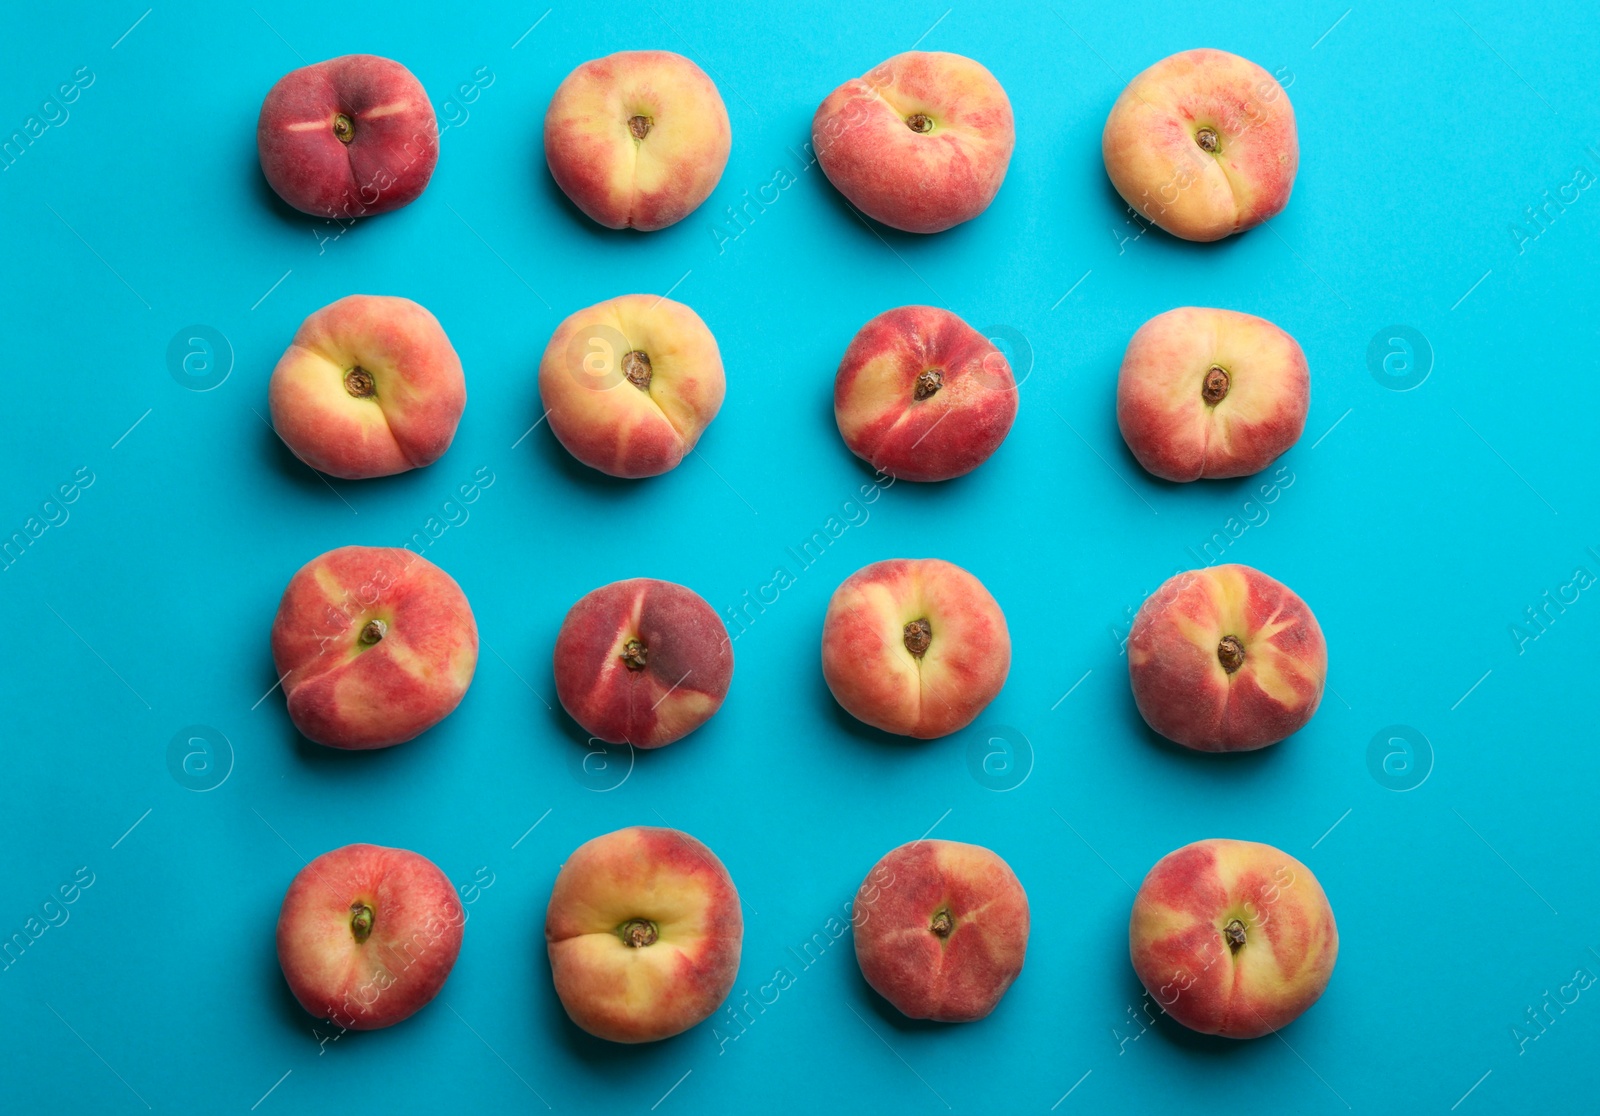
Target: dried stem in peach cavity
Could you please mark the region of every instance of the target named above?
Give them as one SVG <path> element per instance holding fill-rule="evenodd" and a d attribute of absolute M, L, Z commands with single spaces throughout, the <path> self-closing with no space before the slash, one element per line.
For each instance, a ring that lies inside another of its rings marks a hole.
<path fill-rule="evenodd" d="M 1245 650 L 1241 641 L 1236 637 L 1229 635 L 1222 638 L 1219 642 L 1217 650 L 1218 658 L 1226 673 L 1231 674 L 1236 672 L 1242 665 L 1245 659 Z"/>
<path fill-rule="evenodd" d="M 645 138 L 653 126 L 652 118 L 642 115 L 635 115 L 628 120 L 628 126 L 631 134 L 637 141 Z"/>
<path fill-rule="evenodd" d="M 348 144 L 353 141 L 354 134 L 353 121 L 344 114 L 340 113 L 335 116 L 332 127 L 335 135 L 342 143 Z"/>
<path fill-rule="evenodd" d="M 1246 932 L 1245 927 L 1241 920 L 1235 918 L 1225 926 L 1224 931 L 1231 953 L 1236 953 L 1246 944 Z"/>
<path fill-rule="evenodd" d="M 364 943 L 370 934 L 375 918 L 375 913 L 371 907 L 364 903 L 358 901 L 351 904 L 352 915 L 350 923 L 352 934 L 357 943 Z"/>
<path fill-rule="evenodd" d="M 617 932 L 624 943 L 631 948 L 640 948 L 651 945 L 657 940 L 658 934 L 657 928 L 651 921 L 640 918 L 631 919 L 619 926 Z"/>
<path fill-rule="evenodd" d="M 359 642 L 366 646 L 375 645 L 383 639 L 387 631 L 385 623 L 379 619 L 373 619 L 364 626 L 359 637 Z"/>
<path fill-rule="evenodd" d="M 1208 370 L 1204 378 L 1202 388 L 1202 397 L 1208 405 L 1215 406 L 1225 398 L 1231 386 L 1231 379 L 1227 371 L 1218 365 L 1213 365 Z"/>
<path fill-rule="evenodd" d="M 947 938 L 953 929 L 953 920 L 948 910 L 941 910 L 934 915 L 930 925 L 930 930 L 941 939 Z"/>
<path fill-rule="evenodd" d="M 649 356 L 642 351 L 634 350 L 624 355 L 622 362 L 622 371 L 627 380 L 641 390 L 647 390 L 653 377 L 653 370 Z"/>
<path fill-rule="evenodd" d="M 925 134 L 931 130 L 934 122 L 926 115 L 919 112 L 906 118 L 905 122 L 910 130 L 919 134 Z"/>
<path fill-rule="evenodd" d="M 1197 145 L 1207 152 L 1214 154 L 1220 150 L 1220 142 L 1218 134 L 1215 130 L 1209 127 L 1202 127 L 1195 133 L 1195 141 Z"/>
<path fill-rule="evenodd" d="M 344 379 L 344 383 L 347 393 L 356 398 L 366 398 L 375 394 L 375 380 L 371 373 L 358 365 L 351 368 L 347 373 Z"/>
<path fill-rule="evenodd" d="M 927 369 L 916 378 L 913 395 L 915 400 L 924 400 L 937 393 L 943 387 L 943 380 L 942 371 L 938 369 Z"/>
<path fill-rule="evenodd" d="M 918 659 L 922 658 L 931 644 L 931 626 L 927 618 L 919 618 L 906 624 L 903 629 L 903 642 L 908 651 Z"/>
<path fill-rule="evenodd" d="M 645 669 L 648 656 L 648 648 L 641 640 L 634 638 L 625 642 L 621 656 L 627 669 L 635 672 Z"/>

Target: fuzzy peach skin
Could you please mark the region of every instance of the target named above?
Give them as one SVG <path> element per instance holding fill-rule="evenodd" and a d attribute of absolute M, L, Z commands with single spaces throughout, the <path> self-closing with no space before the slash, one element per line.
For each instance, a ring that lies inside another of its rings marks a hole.
<path fill-rule="evenodd" d="M 911 481 L 940 481 L 967 474 L 988 459 L 1006 438 L 1017 413 L 1017 388 L 1005 356 L 984 337 L 951 312 L 934 307 L 908 306 L 887 311 L 870 320 L 850 343 L 835 378 L 834 399 L 836 423 L 850 451 L 887 475 Z"/>
<path fill-rule="evenodd" d="M 1302 433 L 1309 407 L 1309 371 L 1304 353 L 1292 336 L 1265 319 L 1229 310 L 1185 307 L 1162 313 L 1144 324 L 1130 341 L 1120 371 L 1117 394 L 1117 421 L 1129 449 L 1149 473 L 1173 481 L 1244 476 L 1259 472 L 1296 443 Z"/>
<path fill-rule="evenodd" d="M 992 851 L 977 845 L 927 839 L 904 844 L 885 855 L 862 882 L 851 911 L 857 959 L 866 982 L 908 1018 L 970 1023 L 991 1013 L 1023 968 L 1030 927 L 1029 903 L 1020 882 L 1005 861 Z"/>
<path fill-rule="evenodd" d="M 269 384 L 269 404 L 275 429 L 296 456 L 321 472 L 349 480 L 385 476 L 432 464 L 452 443 L 467 399 L 461 362 L 436 317 L 415 302 L 399 297 L 352 294 L 309 315 L 275 368 Z"/>
<path fill-rule="evenodd" d="M 564 708 L 593 738 L 652 749 L 672 743 L 702 725 L 720 708 L 731 682 L 734 658 L 725 628 L 709 604 L 689 588 L 669 582 L 640 577 L 612 583 L 587 593 L 569 611 L 554 644 L 555 689 Z"/>
<path fill-rule="evenodd" d="M 1306 725 L 1320 704 L 1327 672 L 1327 648 L 1312 610 L 1288 587 L 1248 565 L 1228 564 L 1175 575 L 1147 599 L 1136 614 L 1126 645 L 1131 683 L 1138 710 L 1154 732 L 1201 752 L 1256 750 L 1282 740 Z"/>
<path fill-rule="evenodd" d="M 345 749 L 377 749 L 410 740 L 444 719 L 459 704 L 473 677 L 478 651 L 477 627 L 467 599 L 453 578 L 424 558 L 402 548 L 349 546 L 332 550 L 307 563 L 290 579 L 272 626 L 272 657 L 286 693 L 289 716 L 300 733 L 317 743 Z"/>
<path fill-rule="evenodd" d="M 373 55 L 348 55 L 294 70 L 280 79 L 266 95 L 258 120 L 257 138 L 260 163 L 268 183 L 287 204 L 302 212 L 328 218 L 345 219 L 378 214 L 405 206 L 421 195 L 430 180 L 438 158 L 438 127 L 433 108 L 420 82 L 401 63 Z"/>
<path fill-rule="evenodd" d="M 812 146 L 828 180 L 856 207 L 879 222 L 907 232 L 936 233 L 976 217 L 990 205 L 1004 179 L 1015 143 L 1012 109 L 1001 83 L 980 63 L 953 53 L 912 51 L 892 57 L 866 75 L 841 84 L 819 105 L 812 122 Z"/>
<path fill-rule="evenodd" d="M 615 477 L 636 478 L 658 475 L 675 468 L 694 446 L 720 409 L 725 391 L 723 367 L 716 341 L 700 317 L 687 306 L 655 295 L 626 295 L 571 314 L 555 331 L 541 359 L 538 387 L 552 433 L 582 463 Z"/>
<path fill-rule="evenodd" d="M 452 883 L 429 859 L 409 850 L 354 843 L 318 856 L 297 874 L 283 900 L 275 937 L 280 965 L 296 1000 L 311 1014 L 353 1031 L 388 1027 L 414 1014 L 437 996 L 453 968 L 461 946 L 465 916 Z"/>
<path fill-rule="evenodd" d="M 693 1027 L 713 1013 L 726 998 L 737 976 L 742 944 L 743 923 L 739 897 L 726 868 L 704 844 L 680 830 L 658 827 L 629 827 L 589 840 L 569 857 L 556 878 L 547 913 L 545 933 L 555 990 L 573 1023 L 593 1035 L 619 1044 L 663 1040 Z"/>
<path fill-rule="evenodd" d="M 1166 855 L 1150 870 L 1135 898 L 1129 927 L 1130 953 L 1134 969 L 1151 996 L 1176 1021 L 1193 1030 L 1238 1039 L 1256 1038 L 1287 1026 L 1320 997 L 1329 982 L 1338 953 L 1338 933 L 1331 907 L 1318 881 L 1302 863 L 1273 846 L 1247 841 L 1214 839 L 1195 842 Z"/>
<path fill-rule="evenodd" d="M 1010 668 L 1011 646 L 1006 620 L 997 602 L 976 577 L 954 564 L 937 559 L 895 559 L 870 564 L 848 577 L 834 593 L 824 620 L 821 661 L 826 682 L 839 704 L 857 719 L 888 732 L 925 739 L 947 735 L 969 725 L 1001 690 Z"/>
<path fill-rule="evenodd" d="M 731 129 L 725 106 L 713 81 L 691 60 L 670 51 L 623 51 L 579 65 L 561 82 L 544 117 L 544 145 L 551 175 L 570 200 L 590 218 L 607 227 L 652 231 L 677 223 L 704 202 L 721 178 L 731 147 Z"/>
<path fill-rule="evenodd" d="M 1108 115 L 1102 138 L 1103 159 L 1113 185 L 1129 205 L 1171 234 L 1192 241 L 1212 241 L 1249 229 L 1278 214 L 1288 202 L 1298 165 L 1298 144 L 1294 114 L 1286 92 L 1266 69 L 1238 56 L 1215 49 L 1195 49 L 1169 56 L 1132 79 Z"/>

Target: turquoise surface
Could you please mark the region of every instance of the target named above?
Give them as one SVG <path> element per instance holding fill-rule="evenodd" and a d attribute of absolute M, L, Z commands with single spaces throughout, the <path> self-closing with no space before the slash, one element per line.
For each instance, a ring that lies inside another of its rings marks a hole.
<path fill-rule="evenodd" d="M 1600 527 L 1594 477 L 1600 150 L 1595 13 L 1486 4 L 741 4 L 630 5 L 10 5 L 0 17 L 0 136 L 24 136 L 0 161 L 7 400 L 0 443 L 5 778 L 0 799 L 0 999 L 6 1023 L 0 1106 L 6 1112 L 816 1111 L 931 1112 L 1543 1112 L 1588 1110 L 1600 1079 L 1600 896 L 1594 864 Z M 586 838 L 629 824 L 677 825 L 715 849 L 741 888 L 748 923 L 737 989 L 725 1010 L 682 1037 L 639 1049 L 603 1045 L 569 1025 L 551 988 L 542 939 L 543 908 L 562 859 Z M 311 556 L 342 544 L 401 545 L 418 534 L 469 595 L 485 641 L 476 681 L 458 712 L 422 739 L 378 754 L 342 754 L 299 739 L 276 692 L 266 636 L 286 579 Z M 1131 889 L 1169 849 L 1211 835 L 1270 841 L 1313 868 L 1336 909 L 1343 947 L 1328 994 L 1280 1037 L 1240 1044 L 1192 1036 L 1150 1011 L 1126 958 Z M 1263 754 L 1191 755 L 1151 737 L 1131 703 L 1120 642 L 1142 597 L 1177 568 L 1241 560 L 1286 581 L 1313 606 L 1331 645 L 1330 689 L 1307 729 Z M 1298 117 L 1303 159 L 1291 204 L 1270 226 L 1213 246 L 1181 243 L 1132 219 L 1104 177 L 1099 130 L 1126 79 L 1168 53 L 1202 44 L 1237 51 L 1281 76 Z M 324 481 L 288 455 L 264 421 L 269 371 L 307 313 L 350 292 L 406 295 L 436 312 L 463 358 L 471 397 L 455 445 L 434 467 L 375 482 Z M 1017 111 L 1017 152 L 997 201 L 979 220 L 927 239 L 864 225 L 804 156 L 813 108 L 835 85 L 912 46 L 970 54 L 1002 80 Z M 1178 304 L 1221 305 L 1273 318 L 1305 346 L 1314 384 L 1306 435 L 1264 479 L 1176 486 L 1148 478 L 1124 449 L 1112 412 L 1118 359 L 1140 322 Z M 298 1010 L 277 970 L 272 929 L 285 887 L 306 858 L 356 840 L 418 849 L 459 884 L 470 916 L 460 960 L 438 1003 L 396 1029 L 344 1037 Z M 862 729 L 832 703 L 818 668 L 821 615 L 836 584 L 870 560 L 928 554 L 977 573 L 1005 608 L 1017 652 L 1008 685 L 973 728 L 941 741 L 908 744 Z M 715 331 L 727 363 L 728 401 L 692 459 L 659 480 L 615 483 L 574 464 L 541 424 L 534 370 L 550 331 L 570 311 L 618 293 L 672 291 Z M 601 230 L 567 204 L 542 164 L 541 115 L 559 79 L 586 58 L 645 46 L 683 52 L 714 74 L 734 124 L 733 156 L 712 199 L 678 226 L 646 236 Z M 965 1027 L 908 1024 L 864 985 L 839 924 L 862 877 L 885 850 L 924 834 L 994 847 L 1028 888 L 1034 923 L 1026 970 L 990 1019 Z M 728 616 L 782 569 L 794 580 L 738 631 L 731 696 L 706 728 L 661 753 L 593 757 L 555 704 L 548 656 L 565 609 L 595 585 L 642 574 L 686 583 Z M 1012 436 L 965 480 L 877 492 L 833 427 L 831 378 L 848 340 L 875 313 L 906 302 L 945 305 L 1002 341 L 1024 379 Z M 446 127 L 433 184 L 410 208 L 344 229 L 288 212 L 260 177 L 253 133 L 261 97 L 291 67 L 358 50 L 398 58 L 419 75 Z M 804 569 L 793 553 L 821 531 L 827 545 Z"/>

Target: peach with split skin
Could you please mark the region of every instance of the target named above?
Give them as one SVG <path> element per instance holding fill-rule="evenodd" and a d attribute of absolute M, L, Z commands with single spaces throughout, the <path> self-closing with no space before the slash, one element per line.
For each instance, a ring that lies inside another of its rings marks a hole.
<path fill-rule="evenodd" d="M 665 827 L 630 827 L 594 838 L 578 848 L 558 872 L 547 911 L 545 934 L 555 991 L 573 1023 L 596 1037 L 619 1043 L 650 1042 L 675 1036 L 708 1018 L 726 999 L 737 976 L 742 945 L 743 923 L 739 897 L 728 871 L 708 847 L 688 834 Z"/>
<path fill-rule="evenodd" d="M 825 618 L 821 643 L 824 678 L 838 703 L 855 718 L 887 732 L 926 739 L 948 735 L 970 724 L 998 694 L 1009 672 L 1012 643 L 1001 607 L 977 578 L 954 564 L 938 559 L 895 559 L 870 564 L 848 577 L 832 595 Z"/>
<path fill-rule="evenodd" d="M 258 120 L 257 138 L 260 163 L 268 183 L 287 204 L 304 213 L 327 218 L 346 219 L 384 213 L 409 204 L 425 190 L 437 163 L 439 131 L 433 108 L 420 82 L 399 62 L 372 55 L 346 55 L 295 70 L 281 78 L 266 95 Z"/>
<path fill-rule="evenodd" d="M 851 910 L 857 961 L 868 984 L 908 1018 L 967 1023 L 989 1016 L 1019 974 L 1024 964 L 1030 925 L 1028 900 L 1020 882 L 1001 856 L 979 845 L 925 839 L 904 844 L 885 855 L 863 881 Z"/>
<path fill-rule="evenodd" d="M 269 385 L 269 404 L 275 430 L 297 457 L 319 471 L 348 480 L 390 475 L 431 464 L 445 453 L 453 439 L 467 400 L 462 365 L 441 325 L 429 311 L 409 299 L 389 296 L 351 295 L 324 307 L 306 318 L 274 370 Z"/>
<path fill-rule="evenodd" d="M 381 748 L 408 741 L 440 722 L 458 706 L 471 681 L 477 660 L 479 635 L 465 594 L 449 575 L 423 557 L 402 548 L 347 546 L 324 553 L 294 574 L 284 593 L 270 633 L 272 654 L 294 726 L 310 741 L 343 749 Z"/>
<path fill-rule="evenodd" d="M 465 914 L 451 882 L 433 862 L 413 851 L 356 843 L 317 856 L 297 874 L 283 899 L 275 935 L 281 969 L 296 999 L 310 1014 L 350 1030 L 370 1030 L 398 1024 L 428 1004 L 443 987 L 456 961 L 462 943 Z"/>
<path fill-rule="evenodd" d="M 1141 326 L 1130 342 L 1121 365 L 1117 391 L 1117 421 L 1130 451 L 1148 472 L 1171 481 L 1235 477 L 1258 473 L 1296 443 L 1303 431 L 1309 407 L 1309 370 L 1303 350 L 1291 335 L 1265 319 L 1224 309 L 1185 307 L 1162 313 Z"/>
<path fill-rule="evenodd" d="M 1256 1038 L 1288 1026 L 1322 995 L 1332 974 L 1338 951 L 1338 932 L 1329 902 L 1315 875 L 1295 858 L 1270 845 L 1247 841 L 1212 839 L 1195 842 L 1166 855 L 1152 868 L 1136 894 L 1129 926 L 1130 952 L 1134 970 L 1152 998 L 1177 1022 L 1198 1032 L 1238 1039 Z"/>
<path fill-rule="evenodd" d="M 628 294 L 573 313 L 556 329 L 543 354 L 539 374 L 540 395 L 552 434 L 575 458 L 591 467 L 615 477 L 638 478 L 657 475 L 675 468 L 694 447 L 722 405 L 725 389 L 723 366 L 716 341 L 700 317 L 685 305 L 657 296 Z"/>
<path fill-rule="evenodd" d="M 1312 610 L 1288 587 L 1248 565 L 1227 564 L 1174 575 L 1146 600 L 1136 615 L 1126 643 L 1130 678 L 1136 705 L 1148 725 L 1162 736 L 1195 750 L 1215 752 L 1259 749 L 1285 739 L 1308 723 L 1320 703 L 1327 673 L 1327 647 Z"/>
<path fill-rule="evenodd" d="M 831 183 L 859 210 L 883 224 L 911 233 L 935 233 L 977 217 L 991 204 L 1004 179 L 1015 143 L 1012 109 L 1001 83 L 979 62 L 953 53 L 912 51 L 892 57 L 864 76 L 843 83 L 822 102 L 812 120 L 812 141 L 817 160 Z"/>
<path fill-rule="evenodd" d="M 591 219 L 609 228 L 651 231 L 675 224 L 703 203 L 720 180 L 731 148 L 731 129 L 726 109 L 714 82 L 691 60 L 666 50 L 622 51 L 578 66 L 561 82 L 548 107 L 544 123 L 544 149 L 552 177 L 569 199 Z"/>
<path fill-rule="evenodd" d="M 1192 241 L 1213 241 L 1251 228 L 1278 214 L 1288 202 L 1298 165 L 1298 142 L 1293 109 L 1282 86 L 1262 67 L 1223 50 L 1199 49 L 1173 54 L 1133 78 L 1110 111 L 1102 136 L 1103 159 L 1111 182 L 1128 205 L 1173 235 Z"/>
<path fill-rule="evenodd" d="M 649 749 L 671 744 L 698 728 L 719 709 L 730 686 L 733 669 L 732 645 L 717 614 L 703 598 L 684 586 L 656 579 L 637 578 L 611 583 L 586 594 L 569 611 L 557 636 L 554 653 L 555 690 L 564 708 L 592 738 Z"/>
<path fill-rule="evenodd" d="M 1018 411 L 1017 388 L 1007 360 L 991 342 L 950 311 L 928 306 L 905 306 L 878 314 L 856 334 L 844 356 L 835 379 L 834 400 L 836 422 L 848 448 L 883 474 L 911 481 L 940 481 L 967 474 L 988 459 L 1006 438 Z"/>

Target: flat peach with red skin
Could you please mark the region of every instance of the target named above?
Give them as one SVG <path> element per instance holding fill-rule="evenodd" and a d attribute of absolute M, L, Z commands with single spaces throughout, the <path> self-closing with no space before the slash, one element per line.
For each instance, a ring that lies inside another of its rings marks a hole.
<path fill-rule="evenodd" d="M 724 370 L 716 341 L 702 319 L 688 306 L 657 296 L 627 294 L 573 313 L 554 331 L 540 363 L 539 390 L 550 429 L 559 442 L 579 461 L 609 475 L 630 479 L 658 475 L 676 467 L 693 448 L 721 407 L 725 392 Z"/>
<path fill-rule="evenodd" d="M 1183 307 L 1162 313 L 1143 324 L 1129 343 L 1120 370 L 1117 394 L 1117 421 L 1129 449 L 1149 473 L 1173 481 L 1244 476 L 1261 471 L 1300 439 L 1309 409 L 1310 380 L 1305 354 L 1294 338 L 1273 323 L 1259 317 L 1222 309 Z"/>
<path fill-rule="evenodd" d="M 1006 620 L 997 602 L 977 578 L 957 565 L 938 559 L 895 559 L 870 564 L 848 577 L 832 595 L 823 625 L 822 658 L 824 677 L 837 702 L 855 718 L 884 731 L 925 739 L 947 735 L 969 725 L 1000 691 L 1010 670 L 1011 646 Z"/>
<path fill-rule="evenodd" d="M 676 223 L 703 203 L 721 179 L 732 143 L 727 110 L 713 81 L 689 59 L 669 51 L 622 51 L 581 64 L 564 79 L 550 102 L 544 121 L 544 145 L 551 176 L 578 208 L 602 226 L 652 231 Z"/>
<path fill-rule="evenodd" d="M 305 213 L 326 218 L 347 219 L 378 214 L 405 206 L 422 194 L 438 161 L 438 127 L 434 111 L 420 82 L 400 63 L 383 57 L 357 54 L 339 57 L 294 70 L 279 80 L 264 99 L 258 120 L 257 137 L 260 165 L 269 184 L 287 204 Z"/>
<path fill-rule="evenodd" d="M 949 841 L 924 839 L 897 847 L 880 860 L 863 882 L 851 910 L 857 959 L 867 983 L 908 1018 L 967 1023 L 989 1016 L 1021 971 L 1031 924 L 1026 892 L 1006 862 L 986 847 Z"/>
<path fill-rule="evenodd" d="M 1250 566 L 1228 564 L 1177 574 L 1150 596 L 1137 613 L 1127 641 L 1130 680 L 1137 707 L 1152 730 L 1182 745 L 1204 752 L 1254 750 L 1281 741 L 1304 726 L 1319 706 L 1327 673 L 1327 647 L 1312 610 L 1288 587 Z"/>
<path fill-rule="evenodd" d="M 361 479 L 395 474 L 434 463 L 450 446 L 466 404 L 466 391 L 461 362 L 438 320 L 419 304 L 401 297 L 354 295 L 334 301 L 306 318 L 274 370 L 269 385 L 269 405 L 275 430 L 297 457 L 319 471 L 345 479 Z"/>
<path fill-rule="evenodd" d="M 557 638 L 554 654 L 556 691 L 564 708 L 593 738 L 652 749 L 672 743 L 703 725 L 720 707 L 732 682 L 733 662 L 731 643 L 717 614 L 705 600 L 684 586 L 656 579 L 638 578 L 611 583 L 585 594 L 568 612 Z"/>
<path fill-rule="evenodd" d="M 1002 86 L 987 69 L 974 60 L 952 53 L 910 51 L 890 58 L 863 77 L 847 81 L 832 92 L 817 109 L 812 122 L 812 146 L 827 178 L 854 206 L 881 223 L 910 233 L 934 233 L 975 218 L 990 205 L 1005 177 L 1015 142 L 1012 108 Z"/>
<path fill-rule="evenodd" d="M 1139 74 L 1124 89 L 1110 112 L 1102 136 L 1103 159 L 1112 184 L 1131 207 L 1173 235 L 1193 241 L 1213 241 L 1251 228 L 1279 213 L 1288 203 L 1298 165 L 1298 140 L 1293 109 L 1282 86 L 1263 68 L 1234 54 L 1214 49 L 1195 49 L 1171 55 Z"/>
<path fill-rule="evenodd" d="M 1130 955 L 1137 974 L 1154 1001 L 1176 1021 L 1195 1031 L 1239 1039 L 1255 1038 L 1279 1030 L 1295 1020 L 1321 996 L 1331 977 L 1338 953 L 1338 933 L 1331 907 L 1316 877 L 1298 860 L 1267 844 L 1213 838 L 1190 844 L 1167 855 L 1152 868 L 1137 893 L 1130 921 Z"/>
<path fill-rule="evenodd" d="M 370 1030 L 398 1024 L 428 1004 L 444 986 L 461 948 L 465 915 L 453 885 L 439 868 L 415 851 L 355 843 L 326 853 L 309 862 L 296 876 L 284 898 L 276 929 L 277 954 L 290 989 L 308 1013 L 351 1030 Z"/>
<path fill-rule="evenodd" d="M 348 546 L 332 550 L 307 563 L 290 579 L 273 622 L 271 640 L 273 660 L 285 691 L 289 716 L 301 734 L 320 744 L 347 749 L 382 748 L 413 739 L 442 720 L 458 706 L 471 681 L 477 660 L 478 636 L 474 618 L 464 593 L 449 575 L 423 557 L 402 548 Z"/>
<path fill-rule="evenodd" d="M 737 976 L 742 944 L 743 921 L 738 893 L 726 869 L 708 847 L 684 832 L 664 827 L 630 827 L 589 840 L 569 857 L 557 876 L 547 911 L 545 934 L 555 990 L 570 1018 L 580 1028 L 600 1038 L 625 1044 L 656 1041 L 684 1032 L 712 1014 L 726 998 Z"/>
<path fill-rule="evenodd" d="M 911 481 L 941 481 L 969 473 L 988 459 L 1006 438 L 1017 413 L 1017 389 L 1009 364 L 993 344 L 952 312 L 933 307 L 907 306 L 880 313 L 859 330 L 843 357 L 835 379 L 834 400 L 836 422 L 850 451 L 887 475 Z"/>

